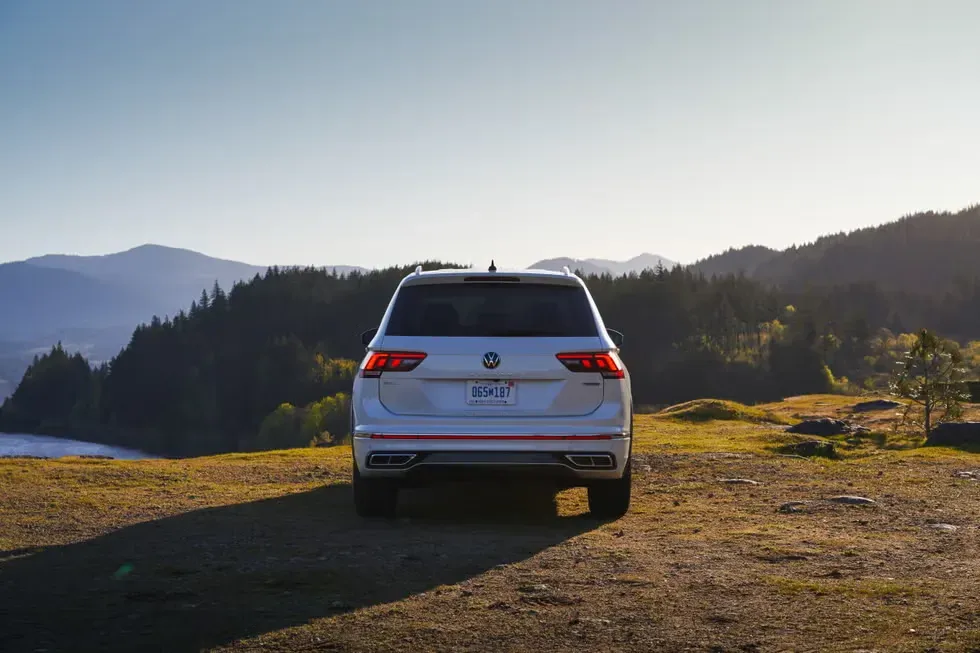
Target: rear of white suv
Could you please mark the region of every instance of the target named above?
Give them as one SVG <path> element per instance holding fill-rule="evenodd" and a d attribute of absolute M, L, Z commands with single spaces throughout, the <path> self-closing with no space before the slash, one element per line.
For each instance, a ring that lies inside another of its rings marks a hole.
<path fill-rule="evenodd" d="M 355 507 L 361 516 L 393 516 L 400 486 L 498 475 L 550 480 L 560 487 L 587 486 L 593 516 L 620 517 L 629 507 L 632 404 L 628 374 L 618 354 L 619 333 L 607 331 L 583 282 L 575 274 L 535 271 L 478 273 L 471 270 L 418 271 L 401 281 L 378 328 L 363 335 L 367 351 L 354 384 L 352 407 Z"/>

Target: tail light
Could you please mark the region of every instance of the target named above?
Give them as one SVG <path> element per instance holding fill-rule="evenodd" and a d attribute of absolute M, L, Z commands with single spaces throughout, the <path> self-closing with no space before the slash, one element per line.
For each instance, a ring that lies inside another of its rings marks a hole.
<path fill-rule="evenodd" d="M 367 378 L 376 378 L 381 376 L 383 372 L 406 372 L 414 370 L 428 355 L 420 352 L 372 352 L 361 371 L 361 376 Z"/>
<path fill-rule="evenodd" d="M 563 353 L 557 354 L 558 360 L 562 362 L 566 368 L 573 372 L 580 373 L 599 373 L 606 379 L 621 379 L 625 377 L 624 369 L 610 353 L 605 352 L 597 353 Z"/>

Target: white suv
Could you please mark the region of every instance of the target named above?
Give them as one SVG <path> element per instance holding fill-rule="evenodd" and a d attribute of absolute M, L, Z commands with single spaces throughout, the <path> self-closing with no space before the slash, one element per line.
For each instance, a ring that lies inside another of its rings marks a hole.
<path fill-rule="evenodd" d="M 367 351 L 354 384 L 352 404 L 353 490 L 357 514 L 364 516 L 394 516 L 399 486 L 425 484 L 442 479 L 473 479 L 496 474 L 553 480 L 558 487 L 586 486 L 592 516 L 610 518 L 626 514 L 630 503 L 632 406 L 629 376 L 618 354 L 623 335 L 606 328 L 582 279 L 568 272 L 531 271 L 499 272 L 491 265 L 489 273 L 464 270 L 416 271 L 401 281 L 378 327 L 361 334 Z"/>

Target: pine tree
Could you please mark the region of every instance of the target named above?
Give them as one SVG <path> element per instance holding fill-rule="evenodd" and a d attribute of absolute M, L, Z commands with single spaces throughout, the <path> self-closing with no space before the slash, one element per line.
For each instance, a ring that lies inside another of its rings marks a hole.
<path fill-rule="evenodd" d="M 211 306 L 220 311 L 225 309 L 227 300 L 227 296 L 221 288 L 217 280 L 215 281 L 211 292 Z"/>
<path fill-rule="evenodd" d="M 920 426 L 928 440 L 935 425 L 948 421 L 953 421 L 962 416 L 962 404 L 971 400 L 963 379 L 965 373 L 962 356 L 957 347 L 928 330 L 924 329 L 918 333 L 914 344 L 901 361 L 899 370 L 890 384 L 892 395 L 909 401 L 902 417 L 902 421 Z"/>

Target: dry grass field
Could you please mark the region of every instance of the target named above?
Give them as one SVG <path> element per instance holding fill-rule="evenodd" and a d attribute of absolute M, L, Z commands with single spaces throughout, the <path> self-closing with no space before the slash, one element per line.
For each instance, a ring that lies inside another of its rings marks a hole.
<path fill-rule="evenodd" d="M 925 446 L 912 437 L 891 432 L 892 413 L 852 416 L 873 430 L 864 436 L 835 438 L 839 459 L 780 456 L 777 449 L 800 438 L 783 432 L 786 424 L 808 416 L 849 417 L 854 398 L 816 395 L 750 408 L 724 402 L 696 402 L 661 414 L 637 416 L 633 510 L 624 518 L 607 524 L 588 518 L 582 489 L 552 495 L 522 487 L 476 486 L 406 493 L 398 521 L 363 521 L 351 511 L 349 448 L 312 449 L 180 460 L 0 459 L 0 651 L 535 651 L 980 651 L 980 454 Z M 866 506 L 831 501 L 842 494 L 872 499 Z"/>

